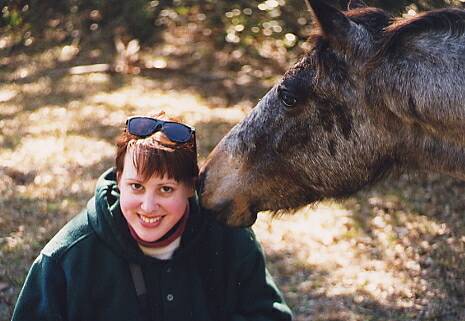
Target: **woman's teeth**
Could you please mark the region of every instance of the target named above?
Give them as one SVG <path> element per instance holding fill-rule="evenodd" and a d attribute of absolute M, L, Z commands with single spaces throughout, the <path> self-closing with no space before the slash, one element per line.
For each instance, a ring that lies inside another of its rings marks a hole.
<path fill-rule="evenodd" d="M 146 223 L 155 223 L 161 220 L 162 217 L 161 216 L 155 217 L 148 217 L 141 215 L 140 214 L 140 218 Z"/>

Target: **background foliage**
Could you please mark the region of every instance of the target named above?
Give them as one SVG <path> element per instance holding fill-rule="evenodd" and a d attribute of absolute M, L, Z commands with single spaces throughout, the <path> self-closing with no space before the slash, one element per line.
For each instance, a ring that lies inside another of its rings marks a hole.
<path fill-rule="evenodd" d="M 309 17 L 304 0 L 262 0 L 244 1 L 194 0 L 134 0 L 130 1 L 110 0 L 91 0 L 87 1 L 73 0 L 4 0 L 0 25 L 3 32 L 9 33 L 13 36 L 12 45 L 19 46 L 23 45 L 28 46 L 46 37 L 59 41 L 72 42 L 80 41 L 95 33 L 99 33 L 100 38 L 122 33 L 132 39 L 137 39 L 143 44 L 152 44 L 160 39 L 160 33 L 173 25 L 195 25 L 202 35 L 209 38 L 216 50 L 230 47 L 246 49 L 248 54 L 257 53 L 257 45 L 273 39 L 276 46 L 289 50 L 302 44 L 309 31 Z M 414 1 L 406 0 L 395 1 L 367 0 L 367 4 L 385 9 L 397 16 L 414 12 L 452 6 L 463 7 L 463 0 L 418 0 Z M 347 0 L 329 0 L 328 2 L 341 9 L 345 9 Z"/>

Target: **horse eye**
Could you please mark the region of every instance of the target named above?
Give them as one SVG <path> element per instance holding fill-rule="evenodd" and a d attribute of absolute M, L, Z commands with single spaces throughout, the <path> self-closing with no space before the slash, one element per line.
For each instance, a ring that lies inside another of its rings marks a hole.
<path fill-rule="evenodd" d="M 297 98 L 293 95 L 291 94 L 287 91 L 283 89 L 279 91 L 279 96 L 282 102 L 285 106 L 289 108 L 294 106 L 297 102 Z"/>

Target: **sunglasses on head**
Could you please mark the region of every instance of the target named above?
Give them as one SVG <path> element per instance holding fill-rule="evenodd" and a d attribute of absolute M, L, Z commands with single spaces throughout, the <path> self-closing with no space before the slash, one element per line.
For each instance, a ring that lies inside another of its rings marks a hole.
<path fill-rule="evenodd" d="M 153 134 L 158 131 L 160 131 L 169 139 L 174 142 L 179 143 L 186 143 L 190 141 L 195 133 L 195 129 L 184 124 L 176 122 L 159 120 L 151 117 L 139 116 L 135 116 L 127 119 L 126 124 L 127 129 L 130 134 L 143 138 L 147 137 Z"/>

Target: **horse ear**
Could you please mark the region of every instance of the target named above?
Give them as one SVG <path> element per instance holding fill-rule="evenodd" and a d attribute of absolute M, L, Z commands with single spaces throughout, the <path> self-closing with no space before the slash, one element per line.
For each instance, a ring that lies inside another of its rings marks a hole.
<path fill-rule="evenodd" d="M 339 10 L 325 3 L 325 0 L 307 0 L 310 6 L 314 16 L 314 21 L 320 28 L 327 39 L 334 45 L 338 47 L 347 45 L 349 40 L 349 36 L 352 26 L 354 23 Z"/>
<path fill-rule="evenodd" d="M 349 0 L 348 4 L 347 5 L 347 10 L 351 10 L 359 8 L 363 8 L 368 7 L 362 0 Z"/>

